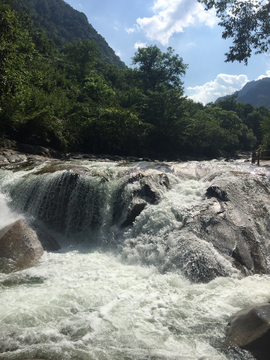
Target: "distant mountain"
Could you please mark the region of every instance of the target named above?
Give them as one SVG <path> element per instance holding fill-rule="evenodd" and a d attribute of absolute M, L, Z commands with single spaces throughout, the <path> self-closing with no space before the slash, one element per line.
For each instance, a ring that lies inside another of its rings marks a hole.
<path fill-rule="evenodd" d="M 235 92 L 234 95 L 238 95 L 237 96 L 236 100 L 243 103 L 249 103 L 253 105 L 255 107 L 264 106 L 269 109 L 270 109 L 270 78 L 262 78 L 264 79 L 249 82 L 239 91 Z M 224 99 L 226 97 L 221 97 L 216 100 L 216 103 L 220 100 Z"/>
<path fill-rule="evenodd" d="M 58 48 L 62 48 L 66 44 L 74 41 L 75 38 L 87 39 L 95 41 L 98 45 L 102 53 L 101 59 L 106 63 L 113 64 L 121 68 L 125 68 L 126 66 L 115 53 L 105 40 L 89 23 L 85 14 L 74 9 L 62 0 L 20 0 L 19 3 L 20 7 L 26 7 L 29 11 L 29 16 L 33 21 L 36 27 L 44 29 L 48 37 L 54 41 Z"/>

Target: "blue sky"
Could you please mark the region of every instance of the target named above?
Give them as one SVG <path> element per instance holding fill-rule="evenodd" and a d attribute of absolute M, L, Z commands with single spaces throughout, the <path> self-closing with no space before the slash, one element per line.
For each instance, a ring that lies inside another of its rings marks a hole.
<path fill-rule="evenodd" d="M 143 47 L 156 44 L 162 51 L 166 51 L 167 47 L 171 46 L 183 59 L 184 63 L 189 65 L 184 80 L 185 94 L 195 100 L 205 104 L 242 88 L 246 82 L 270 75 L 270 58 L 269 54 L 253 55 L 246 67 L 243 63 L 226 63 L 224 54 L 229 50 L 230 40 L 222 40 L 222 29 L 218 25 L 217 18 L 213 12 L 205 12 L 201 4 L 194 0 L 100 0 L 96 1 L 90 0 L 64 0 L 74 8 L 86 14 L 90 24 L 102 35 L 115 52 L 127 66 L 131 66 L 132 58 L 138 46 Z"/>

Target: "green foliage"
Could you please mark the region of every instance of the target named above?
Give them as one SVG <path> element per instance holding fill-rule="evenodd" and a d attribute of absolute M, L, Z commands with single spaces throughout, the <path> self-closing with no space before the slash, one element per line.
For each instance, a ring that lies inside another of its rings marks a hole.
<path fill-rule="evenodd" d="M 25 29 L 25 23 L 19 19 L 19 17 L 16 13 L 12 11 L 8 5 L 1 4 L 0 7 L 0 96 L 14 94 L 22 84 L 24 80 L 27 63 L 31 62 L 35 54 L 34 45 L 27 29 Z"/>
<path fill-rule="evenodd" d="M 87 39 L 83 40 L 79 39 L 76 39 L 73 44 L 68 44 L 64 47 L 63 52 L 67 61 L 69 62 L 69 69 L 70 73 L 76 76 L 79 82 L 83 80 L 89 73 L 92 67 L 93 68 L 97 61 L 97 57 L 100 55 L 100 51 L 99 51 L 96 43 Z"/>
<path fill-rule="evenodd" d="M 227 62 L 236 60 L 240 62 L 244 61 L 245 65 L 254 50 L 255 54 L 267 52 L 269 49 L 270 23 L 270 14 L 269 16 L 270 5 L 269 1 L 257 0 L 259 1 L 245 0 L 197 0 L 204 4 L 207 10 L 210 9 L 215 8 L 220 21 L 219 25 L 225 28 L 222 35 L 224 39 L 229 38 L 233 38 L 233 46 L 230 47 L 230 51 L 225 54 L 227 58 Z"/>
<path fill-rule="evenodd" d="M 155 46 L 137 50 L 133 59 L 137 67 L 132 69 L 120 69 L 116 66 L 103 63 L 99 60 L 99 49 L 94 41 L 77 39 L 71 44 L 67 44 L 60 53 L 43 31 L 34 27 L 25 14 L 15 12 L 7 5 L 1 4 L 0 9 L 0 34 L 1 38 L 0 51 L 0 127 L 1 135 L 24 143 L 48 146 L 64 151 L 79 151 L 139 156 L 177 158 L 186 155 L 214 157 L 220 155 L 222 151 L 231 152 L 239 150 L 251 150 L 263 140 L 263 146 L 270 146 L 270 111 L 264 107 L 256 108 L 249 104 L 243 104 L 236 101 L 235 97 L 228 97 L 215 104 L 204 106 L 184 97 L 182 77 L 185 73 L 187 67 L 179 56 L 174 54 L 170 47 L 164 54 Z M 54 3 L 42 1 L 43 11 L 47 12 L 47 7 Z"/>
<path fill-rule="evenodd" d="M 94 73 L 91 77 L 87 78 L 84 80 L 83 93 L 85 94 L 98 104 L 104 104 L 108 105 L 113 104 L 115 100 L 114 95 L 115 97 L 115 92 L 106 84 L 104 78 L 103 78 Z"/>
<path fill-rule="evenodd" d="M 89 23 L 86 16 L 82 13 L 74 9 L 63 0 L 20 0 L 18 5 L 16 6 L 16 10 L 20 10 L 25 7 L 29 13 L 29 17 L 33 20 L 35 27 L 44 29 L 48 38 L 52 40 L 60 50 L 66 45 L 74 42 L 74 40 L 79 38 L 83 40 L 87 39 L 96 43 L 101 53 L 101 58 L 104 62 L 115 65 L 123 69 L 126 67 L 125 65 L 115 53 L 105 40 Z"/>
<path fill-rule="evenodd" d="M 150 90 L 153 91 L 158 91 L 161 86 L 171 90 L 172 88 L 182 90 L 182 86 L 183 84 L 180 77 L 184 75 L 187 67 L 188 66 L 183 63 L 183 59 L 178 56 L 180 55 L 173 55 L 174 50 L 170 47 L 168 48 L 166 53 L 162 53 L 160 49 L 156 46 L 150 46 L 146 48 L 139 48 L 134 57 L 133 58 L 133 64 L 138 66 L 137 76 L 143 82 L 144 91 Z"/>
<path fill-rule="evenodd" d="M 268 111 L 268 114 L 265 114 L 260 121 L 261 126 L 263 135 L 263 139 L 262 146 L 260 146 L 264 149 L 270 149 L 270 115 Z"/>

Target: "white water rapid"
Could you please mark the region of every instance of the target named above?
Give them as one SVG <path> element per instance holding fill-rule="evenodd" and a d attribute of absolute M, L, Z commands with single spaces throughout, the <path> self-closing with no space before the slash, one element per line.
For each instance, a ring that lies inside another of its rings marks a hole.
<path fill-rule="evenodd" d="M 86 205 L 89 198 L 83 197 L 80 189 L 86 184 L 81 184 L 72 196 L 79 196 L 79 200 L 74 198 L 67 204 L 68 212 L 64 232 L 57 232 L 58 221 L 52 232 L 61 245 L 59 252 L 45 252 L 36 267 L 9 274 L 0 274 L 0 360 L 46 359 L 57 360 L 246 360 L 254 358 L 243 350 L 226 348 L 224 344 L 225 330 L 229 316 L 241 309 L 253 304 L 270 300 L 270 277 L 266 275 L 255 275 L 242 278 L 224 262 L 232 276 L 219 277 L 205 284 L 193 284 L 179 271 L 162 271 L 167 261 L 162 238 L 167 238 L 167 246 L 174 246 L 174 233 L 185 220 L 188 211 L 201 201 L 214 173 L 218 173 L 225 178 L 233 175 L 229 171 L 262 173 L 269 178 L 268 169 L 256 168 L 244 163 L 225 163 L 213 162 L 178 164 L 155 164 L 155 170 L 164 171 L 168 174 L 171 186 L 157 205 L 147 206 L 136 219 L 133 225 L 123 230 L 112 221 L 111 205 L 115 201 L 122 178 L 139 167 L 146 173 L 151 166 L 144 164 L 87 163 L 81 163 L 100 177 L 111 178 L 106 182 L 100 182 L 94 190 L 88 189 L 87 196 L 97 196 L 99 217 L 85 225 L 80 223 L 77 214 L 84 219 L 93 219 L 94 210 Z M 19 218 L 31 219 L 36 216 L 50 217 L 45 208 L 49 204 L 40 199 L 52 186 L 56 186 L 55 173 L 47 173 L 35 179 L 36 168 L 15 171 L 0 169 L 0 229 Z M 150 252 L 156 238 L 161 240 L 154 252 Z M 52 209 L 55 220 L 60 209 Z M 99 242 L 103 243 L 100 247 L 95 245 Z M 175 217 L 176 212 L 183 215 Z M 104 246 L 106 239 L 109 246 Z M 133 241 L 137 246 L 130 246 Z M 118 251 L 121 242 L 122 250 Z M 40 165 L 41 171 L 45 165 Z M 35 185 L 30 188 L 30 182 Z"/>

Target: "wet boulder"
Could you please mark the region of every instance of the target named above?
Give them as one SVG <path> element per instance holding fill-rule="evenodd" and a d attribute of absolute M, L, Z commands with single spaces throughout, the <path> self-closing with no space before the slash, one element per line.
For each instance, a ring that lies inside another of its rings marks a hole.
<path fill-rule="evenodd" d="M 246 276 L 254 274 L 262 274 L 269 273 L 267 258 L 269 251 L 270 244 L 268 240 L 270 208 L 270 199 L 268 187 L 268 180 L 250 175 L 240 173 L 236 173 L 226 179 L 215 178 L 211 186 L 207 188 L 205 200 L 189 218 L 184 227 L 200 239 L 212 244 L 213 248 L 228 262 L 239 271 L 240 276 Z"/>
<path fill-rule="evenodd" d="M 140 214 L 144 209 L 147 205 L 147 202 L 141 199 L 136 199 L 129 207 L 126 219 L 122 225 L 123 227 L 128 226 L 133 224 L 137 216 L 141 215 Z"/>
<path fill-rule="evenodd" d="M 214 197 L 222 201 L 227 201 L 229 200 L 227 192 L 218 186 L 214 185 L 212 185 L 207 189 L 206 193 L 208 197 Z"/>
<path fill-rule="evenodd" d="M 170 184 L 169 179 L 167 175 L 163 173 L 159 173 L 147 174 L 139 173 L 134 176 L 131 176 L 128 181 L 128 184 L 137 184 L 137 187 L 133 191 L 133 195 L 145 200 L 146 201 L 151 204 L 157 203 L 162 197 L 162 193 L 166 190 L 170 189 Z"/>
<path fill-rule="evenodd" d="M 229 346 L 236 346 L 246 350 L 250 351 L 255 358 L 259 360 L 269 360 L 270 329 L 270 303 L 261 303 L 240 311 L 230 317 L 227 328 L 226 339 L 226 344 Z"/>
<path fill-rule="evenodd" d="M 7 226 L 0 231 L 0 272 L 8 273 L 25 269 L 31 267 L 35 266 L 40 258 L 43 254 L 44 250 L 37 236 L 36 232 L 32 229 L 23 221 L 23 220 L 19 220 Z"/>
<path fill-rule="evenodd" d="M 113 206 L 113 223 L 119 223 L 125 227 L 133 224 L 136 218 L 145 208 L 147 204 L 155 205 L 159 203 L 163 196 L 164 192 L 171 188 L 168 176 L 164 173 L 152 171 L 154 172 L 145 173 L 139 172 L 135 174 L 131 174 L 125 183 L 118 189 Z"/>
<path fill-rule="evenodd" d="M 42 246 L 45 251 L 57 251 L 61 248 L 60 246 L 54 237 L 51 235 L 39 225 L 36 222 L 30 226 L 36 231 L 36 233 L 38 238 L 41 243 Z"/>

